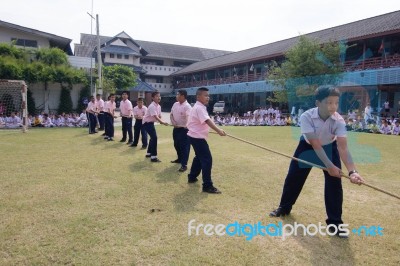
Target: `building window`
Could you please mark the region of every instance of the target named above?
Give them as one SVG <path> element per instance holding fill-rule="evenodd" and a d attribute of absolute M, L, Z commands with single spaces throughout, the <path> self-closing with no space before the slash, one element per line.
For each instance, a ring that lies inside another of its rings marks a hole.
<path fill-rule="evenodd" d="M 169 68 L 169 71 L 171 71 L 171 68 Z"/>
<path fill-rule="evenodd" d="M 155 67 L 155 70 L 157 70 L 157 67 Z"/>
<path fill-rule="evenodd" d="M 114 58 L 116 56 L 112 53 L 110 53 L 110 58 Z"/>
<path fill-rule="evenodd" d="M 122 59 L 122 55 L 121 54 L 117 54 L 117 59 Z"/>
<path fill-rule="evenodd" d="M 124 55 L 125 60 L 126 59 L 129 59 L 129 55 Z"/>
<path fill-rule="evenodd" d="M 11 41 L 15 43 L 15 45 L 19 46 L 28 47 L 32 47 L 36 48 L 38 47 L 37 42 L 36 40 L 32 40 L 22 39 L 12 38 Z"/>

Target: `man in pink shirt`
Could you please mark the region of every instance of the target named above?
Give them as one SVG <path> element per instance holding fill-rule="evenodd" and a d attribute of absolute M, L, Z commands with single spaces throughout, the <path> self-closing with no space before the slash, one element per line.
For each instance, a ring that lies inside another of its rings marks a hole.
<path fill-rule="evenodd" d="M 134 147 L 136 147 L 139 141 L 140 133 L 142 136 L 142 148 L 140 149 L 147 149 L 148 143 L 147 138 L 147 134 L 143 126 L 143 118 L 147 110 L 147 107 L 143 105 L 143 100 L 142 98 L 138 98 L 137 103 L 137 107 L 136 105 L 133 109 L 133 114 L 135 119 L 134 130 L 134 138 L 133 143 L 129 146 Z"/>
<path fill-rule="evenodd" d="M 105 124 L 104 111 L 104 107 L 105 103 L 103 99 L 101 98 L 101 94 L 97 94 L 96 97 L 96 105 L 98 113 L 98 117 L 99 127 L 99 131 L 101 131 L 105 130 Z M 106 133 L 102 134 L 105 135 L 105 134 Z"/>
<path fill-rule="evenodd" d="M 94 95 L 93 97 L 92 95 L 90 98 L 90 101 L 87 106 L 86 111 L 88 114 L 89 130 L 89 134 L 94 134 L 98 132 L 95 130 L 97 122 L 96 118 L 97 110 L 95 99 Z"/>
<path fill-rule="evenodd" d="M 176 97 L 177 102 L 175 102 L 171 109 L 170 118 L 171 122 L 174 127 L 173 132 L 174 147 L 177 153 L 177 159 L 170 163 L 181 163 L 181 168 L 177 171 L 182 172 L 187 171 L 187 164 L 190 151 L 190 145 L 189 140 L 187 134 L 188 133 L 187 124 L 189 113 L 192 108 L 185 98 L 187 98 L 187 94 L 186 90 L 178 90 Z"/>
<path fill-rule="evenodd" d="M 221 192 L 215 187 L 214 187 L 211 179 L 212 157 L 206 138 L 208 137 L 209 126 L 221 136 L 226 136 L 226 133 L 222 129 L 218 128 L 210 118 L 207 111 L 206 106 L 209 101 L 209 96 L 208 89 L 204 87 L 200 87 L 196 93 L 197 101 L 190 112 L 187 125 L 189 140 L 195 152 L 190 172 L 188 176 L 188 183 L 194 183 L 198 181 L 197 178 L 202 171 L 203 185 L 202 191 L 207 193 L 220 194 Z"/>
<path fill-rule="evenodd" d="M 154 126 L 154 122 L 158 122 L 163 125 L 167 125 L 169 124 L 161 120 L 161 107 L 159 104 L 161 100 L 160 93 L 157 91 L 152 93 L 152 98 L 153 102 L 149 106 L 143 118 L 143 126 L 147 133 L 149 134 L 150 138 L 149 144 L 147 150 L 146 158 L 151 158 L 151 162 L 161 162 L 157 157 L 157 136 L 156 131 Z"/>
<path fill-rule="evenodd" d="M 113 141 L 114 133 L 114 124 L 113 126 L 115 116 L 114 113 L 116 106 L 115 100 L 115 96 L 114 94 L 110 94 L 109 99 L 110 100 L 106 102 L 104 107 L 105 123 L 105 130 L 106 135 L 104 139 L 108 140 L 109 141 Z"/>
<path fill-rule="evenodd" d="M 120 103 L 120 112 L 122 119 L 122 134 L 123 136 L 120 142 L 125 142 L 126 140 L 127 132 L 129 137 L 127 144 L 132 144 L 133 142 L 132 126 L 133 108 L 131 101 L 128 98 L 128 93 L 123 91 L 122 96 L 122 100 Z"/>

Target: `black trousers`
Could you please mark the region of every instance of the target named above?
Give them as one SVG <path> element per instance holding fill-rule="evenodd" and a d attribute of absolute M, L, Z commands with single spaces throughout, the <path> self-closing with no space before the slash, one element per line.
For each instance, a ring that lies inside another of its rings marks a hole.
<path fill-rule="evenodd" d="M 158 140 L 157 135 L 154 124 L 154 122 L 147 122 L 143 124 L 143 126 L 146 132 L 149 134 L 150 138 L 149 144 L 146 152 L 152 156 L 157 156 L 157 144 Z"/>
<path fill-rule="evenodd" d="M 89 133 L 95 133 L 96 123 L 97 125 L 97 120 L 95 114 L 89 113 L 88 114 L 89 129 Z"/>
<path fill-rule="evenodd" d="M 109 113 L 105 113 L 105 133 L 107 137 L 113 138 L 114 136 L 114 117 Z"/>
<path fill-rule="evenodd" d="M 105 123 L 104 112 L 100 112 L 98 115 L 99 126 L 99 130 L 104 130 L 105 128 Z"/>
<path fill-rule="evenodd" d="M 190 152 L 190 146 L 189 137 L 187 136 L 188 130 L 187 128 L 174 128 L 173 131 L 173 135 L 174 147 L 176 151 L 178 159 L 182 166 L 187 166 L 189 154 Z"/>
<path fill-rule="evenodd" d="M 146 147 L 148 146 L 147 133 L 143 125 L 142 124 L 142 119 L 137 119 L 135 120 L 134 129 L 134 137 L 133 144 L 136 145 L 137 145 L 139 141 L 140 133 L 142 136 L 142 147 Z"/>
<path fill-rule="evenodd" d="M 290 164 L 289 170 L 285 180 L 280 205 L 281 208 L 287 211 L 290 211 L 295 203 L 310 172 L 312 167 L 296 161 L 292 160 Z M 324 194 L 327 217 L 326 223 L 338 225 L 343 223 L 342 218 L 342 213 L 343 193 L 341 179 L 336 177 L 330 176 L 327 171 L 323 171 L 325 179 L 325 183 Z M 293 156 L 297 158 L 323 166 L 325 166 L 320 159 L 319 159 L 311 145 L 309 144 L 302 138 L 299 143 L 297 148 Z M 336 141 L 328 145 L 323 146 L 323 148 L 328 157 L 336 167 L 341 168 L 341 163 Z"/>
<path fill-rule="evenodd" d="M 128 141 L 131 142 L 132 142 L 133 138 L 132 127 L 132 118 L 124 117 L 122 117 L 122 139 L 125 141 L 128 133 L 129 138 Z"/>
<path fill-rule="evenodd" d="M 195 154 L 188 177 L 190 179 L 194 179 L 198 177 L 202 173 L 203 184 L 203 188 L 207 188 L 213 186 L 213 183 L 211 177 L 212 161 L 212 157 L 207 141 L 204 139 L 199 139 L 188 136 L 190 143 L 194 150 Z"/>

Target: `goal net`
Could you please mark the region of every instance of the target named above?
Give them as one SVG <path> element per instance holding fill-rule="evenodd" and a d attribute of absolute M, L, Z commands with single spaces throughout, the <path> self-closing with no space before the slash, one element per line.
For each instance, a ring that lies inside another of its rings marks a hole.
<path fill-rule="evenodd" d="M 27 86 L 24 81 L 16 80 L 0 80 L 0 128 L 3 129 L 7 128 L 20 129 L 24 132 L 26 131 L 28 122 L 27 119 Z"/>

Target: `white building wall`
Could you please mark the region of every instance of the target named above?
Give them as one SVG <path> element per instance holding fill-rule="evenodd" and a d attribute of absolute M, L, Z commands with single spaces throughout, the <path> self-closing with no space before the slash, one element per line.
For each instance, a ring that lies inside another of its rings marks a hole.
<path fill-rule="evenodd" d="M 32 84 L 28 84 L 28 89 L 32 92 L 32 96 L 35 100 L 36 108 L 41 110 L 45 110 L 45 99 L 47 99 L 48 108 L 50 112 L 57 113 L 60 101 L 61 89 L 61 85 L 58 83 L 49 83 L 47 91 L 45 92 L 44 83 L 36 83 Z M 73 109 L 76 109 L 78 105 L 80 91 L 85 86 L 81 84 L 77 84 L 72 87 L 71 93 L 71 97 L 73 105 Z"/>
<path fill-rule="evenodd" d="M 49 48 L 50 46 L 48 39 L 32 34 L 19 31 L 16 31 L 8 28 L 2 27 L 0 27 L 0 43 L 11 43 L 11 39 L 13 38 L 24 39 L 33 40 L 37 41 L 38 47 L 39 48 Z"/>

